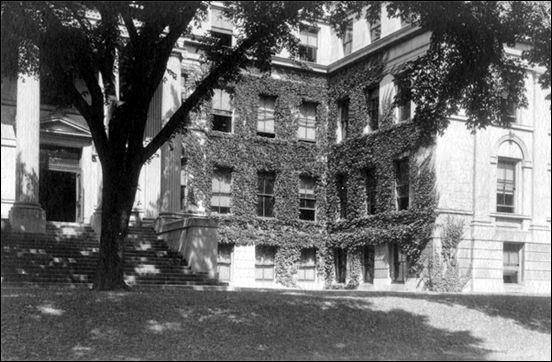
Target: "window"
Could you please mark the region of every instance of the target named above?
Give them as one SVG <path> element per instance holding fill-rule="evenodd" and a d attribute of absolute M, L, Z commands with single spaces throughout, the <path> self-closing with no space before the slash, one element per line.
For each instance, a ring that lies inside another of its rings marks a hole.
<path fill-rule="evenodd" d="M 305 176 L 300 178 L 299 196 L 300 200 L 299 210 L 300 212 L 299 218 L 303 220 L 315 220 L 316 214 L 315 205 L 316 207 L 315 186 L 315 182 L 314 178 Z"/>
<path fill-rule="evenodd" d="M 255 268 L 255 280 L 261 280 L 270 281 L 274 279 L 274 264 L 275 248 L 270 246 L 260 245 L 255 246 L 255 255 L 256 259 Z"/>
<path fill-rule="evenodd" d="M 275 97 L 267 96 L 260 96 L 260 99 L 258 111 L 257 130 L 257 134 L 261 136 L 273 138 L 275 137 L 274 124 Z"/>
<path fill-rule="evenodd" d="M 344 175 L 338 175 L 336 179 L 336 183 L 337 191 L 339 199 L 339 217 L 344 220 L 347 216 L 347 197 L 346 176 Z"/>
<path fill-rule="evenodd" d="M 300 31 L 299 57 L 302 61 L 317 62 L 318 31 L 317 29 L 303 27 Z"/>
<path fill-rule="evenodd" d="M 399 107 L 399 122 L 405 122 L 409 120 L 410 118 L 411 107 L 410 106 L 410 100 L 404 104 L 400 106 Z M 399 88 L 399 92 L 402 94 L 409 94 L 410 92 L 410 87 L 405 85 L 401 85 Z M 410 96 L 407 98 L 410 99 Z"/>
<path fill-rule="evenodd" d="M 514 213 L 515 205 L 515 178 L 516 162 L 514 161 L 499 159 L 497 165 L 497 212 Z"/>
<path fill-rule="evenodd" d="M 231 169 L 219 168 L 214 171 L 212 182 L 211 210 L 212 211 L 217 213 L 224 214 L 230 213 L 231 199 L 231 182 L 232 178 Z"/>
<path fill-rule="evenodd" d="M 307 249 L 302 249 L 299 263 L 298 268 L 298 281 L 315 281 L 316 255 L 316 250 L 313 248 L 309 248 Z"/>
<path fill-rule="evenodd" d="M 223 46 L 232 47 L 232 32 L 233 26 L 227 17 L 224 16 L 223 10 L 219 9 L 211 8 L 211 35 L 216 38 L 218 38 Z"/>
<path fill-rule="evenodd" d="M 351 54 L 352 50 L 353 30 L 353 25 L 351 20 L 347 26 L 343 39 L 343 44 L 344 54 L 345 56 Z"/>
<path fill-rule="evenodd" d="M 380 39 L 381 35 L 381 24 L 380 20 L 378 20 L 370 24 L 370 38 L 372 43 Z"/>
<path fill-rule="evenodd" d="M 185 210 L 187 205 L 187 193 L 186 193 L 188 173 L 187 170 L 187 159 L 185 158 L 181 158 L 180 180 L 180 208 L 181 210 Z"/>
<path fill-rule="evenodd" d="M 221 30 L 232 31 L 233 27 L 233 25 L 230 21 L 224 14 L 223 10 L 221 9 L 211 8 L 211 20 L 212 28 L 220 29 Z"/>
<path fill-rule="evenodd" d="M 346 283 L 347 265 L 347 255 L 345 250 L 341 248 L 334 248 L 334 258 L 336 278 L 336 283 Z"/>
<path fill-rule="evenodd" d="M 373 283 L 374 278 L 374 274 L 375 250 L 373 245 L 367 245 L 363 247 L 363 262 L 362 266 L 363 272 L 363 281 L 366 283 Z"/>
<path fill-rule="evenodd" d="M 217 40 L 220 44 L 221 46 L 228 47 L 232 47 L 232 34 L 230 33 L 220 32 L 211 30 L 211 36 Z"/>
<path fill-rule="evenodd" d="M 316 103 L 304 102 L 300 108 L 300 116 L 298 122 L 298 131 L 297 136 L 299 140 L 311 142 L 316 142 L 316 109 L 317 105 Z"/>
<path fill-rule="evenodd" d="M 338 102 L 338 111 L 339 123 L 341 131 L 341 139 L 344 140 L 348 136 L 349 118 L 349 99 L 343 99 L 339 101 Z"/>
<path fill-rule="evenodd" d="M 503 243 L 503 282 L 510 284 L 516 284 L 521 283 L 522 278 L 521 273 L 521 259 L 523 247 L 523 244 L 519 243 Z"/>
<path fill-rule="evenodd" d="M 409 159 L 406 158 L 395 163 L 396 181 L 396 189 L 397 211 L 409 209 Z"/>
<path fill-rule="evenodd" d="M 258 195 L 257 214 L 258 216 L 267 217 L 274 217 L 274 205 L 275 201 L 274 194 L 274 187 L 275 177 L 274 173 L 268 172 L 258 172 L 258 184 L 257 191 Z"/>
<path fill-rule="evenodd" d="M 389 244 L 390 264 L 390 272 L 391 278 L 393 282 L 404 282 L 406 274 L 406 258 L 404 254 L 400 250 L 400 246 L 396 244 Z"/>
<path fill-rule="evenodd" d="M 376 182 L 375 173 L 374 169 L 367 169 L 365 173 L 365 178 L 366 198 L 367 214 L 371 215 L 376 213 Z"/>
<path fill-rule="evenodd" d="M 230 95 L 225 91 L 221 89 L 215 89 L 212 101 L 213 125 L 212 129 L 218 131 L 232 133 L 232 109 L 230 103 Z"/>
<path fill-rule="evenodd" d="M 509 123 L 516 123 L 517 119 L 517 108 L 515 104 L 514 103 L 510 103 L 508 106 L 506 118 Z"/>
<path fill-rule="evenodd" d="M 369 124 L 371 131 L 377 130 L 379 126 L 379 86 L 374 87 L 370 88 L 366 91 L 367 106 L 369 119 Z"/>
<path fill-rule="evenodd" d="M 218 244 L 217 266 L 218 278 L 222 281 L 231 281 L 231 259 L 234 246 L 231 244 Z"/>

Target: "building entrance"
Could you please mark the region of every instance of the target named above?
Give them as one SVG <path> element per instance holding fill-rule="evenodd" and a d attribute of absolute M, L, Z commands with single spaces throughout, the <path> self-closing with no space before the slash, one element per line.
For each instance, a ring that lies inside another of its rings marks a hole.
<path fill-rule="evenodd" d="M 41 164 L 39 190 L 39 199 L 41 206 L 46 212 L 47 221 L 81 222 L 82 215 L 81 206 L 81 185 L 79 160 L 80 162 L 81 149 L 49 146 L 44 146 L 41 150 Z"/>

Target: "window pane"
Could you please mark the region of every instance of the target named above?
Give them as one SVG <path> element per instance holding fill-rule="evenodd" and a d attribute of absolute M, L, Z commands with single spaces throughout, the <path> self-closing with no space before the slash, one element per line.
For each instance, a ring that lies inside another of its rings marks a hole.
<path fill-rule="evenodd" d="M 274 278 L 274 271 L 273 267 L 266 267 L 268 268 L 264 268 L 264 274 L 263 279 L 266 280 L 273 280 Z"/>
<path fill-rule="evenodd" d="M 225 29 L 232 29 L 232 24 L 229 20 L 229 19 L 225 17 L 222 10 L 212 8 L 211 11 L 211 19 L 213 26 Z"/>
<path fill-rule="evenodd" d="M 379 85 L 378 87 L 374 87 L 367 90 L 367 95 L 366 93 L 367 100 L 367 104 L 369 120 L 371 129 L 375 131 L 378 127 L 379 113 Z"/>
<path fill-rule="evenodd" d="M 218 131 L 230 133 L 232 128 L 232 116 L 214 115 L 213 118 L 213 122 L 212 129 Z"/>
<path fill-rule="evenodd" d="M 497 167 L 497 212 L 503 212 L 512 213 L 514 212 L 515 198 L 515 173 L 516 163 L 507 161 L 499 160 Z"/>
<path fill-rule="evenodd" d="M 216 169 L 213 174 L 212 185 L 211 207 L 212 211 L 222 213 L 229 213 L 231 204 L 231 170 L 227 169 Z"/>
<path fill-rule="evenodd" d="M 274 133 L 274 114 L 275 98 L 267 96 L 260 96 L 258 113 L 257 130 L 260 133 Z"/>
<path fill-rule="evenodd" d="M 504 283 L 521 283 L 521 255 L 523 244 L 519 243 L 503 243 L 503 277 Z"/>
<path fill-rule="evenodd" d="M 396 188 L 397 206 L 399 211 L 402 210 L 408 209 L 409 205 L 409 162 L 408 158 L 403 160 L 396 162 Z"/>

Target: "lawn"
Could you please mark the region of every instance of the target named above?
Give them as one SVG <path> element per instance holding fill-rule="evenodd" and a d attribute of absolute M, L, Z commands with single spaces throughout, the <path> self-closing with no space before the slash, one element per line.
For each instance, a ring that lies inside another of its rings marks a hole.
<path fill-rule="evenodd" d="M 223 292 L 219 291 L 196 291 L 185 289 L 132 291 L 123 293 L 60 289 L 2 288 L 1 337 L 1 360 L 27 359 L 58 360 L 116 359 L 121 360 L 178 360 L 199 359 L 250 360 L 299 359 L 303 360 L 414 359 L 452 360 L 465 359 L 484 359 L 551 360 L 551 297 L 517 296 L 413 294 L 407 293 L 324 291 L 312 292 L 288 290 Z"/>

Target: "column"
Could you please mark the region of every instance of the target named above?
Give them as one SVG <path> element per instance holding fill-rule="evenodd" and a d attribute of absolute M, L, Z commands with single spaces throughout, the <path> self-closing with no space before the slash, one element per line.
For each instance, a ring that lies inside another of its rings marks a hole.
<path fill-rule="evenodd" d="M 177 134 L 171 141 L 164 144 L 161 148 L 161 183 L 160 206 L 160 217 L 163 219 L 173 219 L 178 218 L 177 212 L 180 212 L 180 179 L 181 157 L 182 153 L 181 144 L 181 135 Z M 163 125 L 165 124 L 181 105 L 181 54 L 177 52 L 173 52 L 169 58 L 167 65 L 167 71 L 160 85 L 162 90 L 161 109 L 161 121 Z"/>
<path fill-rule="evenodd" d="M 16 189 L 15 202 L 9 213 L 9 220 L 12 230 L 20 232 L 45 232 L 46 216 L 39 204 L 39 164 L 40 134 L 40 83 L 38 75 L 18 74 L 17 86 L 16 125 Z"/>

